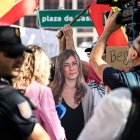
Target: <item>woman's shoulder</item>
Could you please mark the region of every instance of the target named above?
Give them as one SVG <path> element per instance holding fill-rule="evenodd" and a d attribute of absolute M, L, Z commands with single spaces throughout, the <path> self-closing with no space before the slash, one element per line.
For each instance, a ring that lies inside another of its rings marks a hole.
<path fill-rule="evenodd" d="M 41 88 L 45 90 L 46 89 L 51 90 L 50 87 L 49 87 L 46 85 L 44 85 L 36 81 L 33 81 L 30 85 L 30 87 L 35 88 Z"/>
<path fill-rule="evenodd" d="M 51 89 L 49 87 L 39 83 L 35 81 L 34 81 L 28 86 L 27 90 L 27 94 L 29 92 L 33 92 L 41 94 L 48 92 L 46 93 L 52 93 Z"/>
<path fill-rule="evenodd" d="M 93 93 L 91 88 L 86 84 L 87 85 L 85 85 L 87 90 L 83 98 L 93 98 Z"/>

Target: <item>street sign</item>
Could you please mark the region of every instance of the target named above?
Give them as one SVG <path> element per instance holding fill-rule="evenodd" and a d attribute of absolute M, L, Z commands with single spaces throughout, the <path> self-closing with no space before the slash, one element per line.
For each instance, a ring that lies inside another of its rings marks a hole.
<path fill-rule="evenodd" d="M 38 19 L 37 23 L 39 27 L 48 28 L 48 27 L 51 28 L 63 27 L 65 25 L 70 23 L 81 11 L 82 10 L 39 10 L 39 15 L 37 21 Z M 72 25 L 72 27 L 93 27 L 93 24 L 91 19 L 88 13 L 89 12 L 84 12 L 83 15 L 80 16 Z"/>

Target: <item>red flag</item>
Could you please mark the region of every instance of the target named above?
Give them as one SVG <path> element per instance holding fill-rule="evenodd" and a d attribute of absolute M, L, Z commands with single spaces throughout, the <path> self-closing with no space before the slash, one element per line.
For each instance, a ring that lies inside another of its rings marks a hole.
<path fill-rule="evenodd" d="M 108 5 L 100 4 L 92 3 L 88 10 L 90 16 L 93 22 L 99 36 L 102 34 L 104 28 L 103 21 L 103 13 L 111 10 L 111 7 Z M 112 34 L 109 38 L 108 42 L 107 43 L 108 46 L 128 46 L 128 41 L 126 36 L 122 28 L 119 29 L 113 33 Z"/>
<path fill-rule="evenodd" d="M 19 19 L 24 16 L 32 13 L 38 6 L 38 0 L 15 0 L 17 1 L 13 0 L 4 0 L 4 3 L 3 0 L 0 0 L 0 25 L 9 25 L 15 22 Z"/>

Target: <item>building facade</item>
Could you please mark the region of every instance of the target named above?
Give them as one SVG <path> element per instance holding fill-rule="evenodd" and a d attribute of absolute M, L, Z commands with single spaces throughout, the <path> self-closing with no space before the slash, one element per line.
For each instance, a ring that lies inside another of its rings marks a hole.
<path fill-rule="evenodd" d="M 90 0 L 39 0 L 39 10 L 43 10 L 56 9 L 83 9 L 89 4 Z M 77 47 L 79 47 L 81 43 L 86 42 L 93 42 L 97 40 L 98 36 L 95 28 L 94 27 L 78 28 L 74 27 L 73 29 L 74 33 L 74 41 Z M 26 27 L 38 28 L 37 25 L 37 21 L 38 15 L 36 10 L 32 15 L 24 16 L 26 17 L 22 18 L 16 23 L 15 24 Z M 59 30 L 55 28 L 53 29 L 52 27 L 51 29 L 47 28 L 47 30 Z"/>

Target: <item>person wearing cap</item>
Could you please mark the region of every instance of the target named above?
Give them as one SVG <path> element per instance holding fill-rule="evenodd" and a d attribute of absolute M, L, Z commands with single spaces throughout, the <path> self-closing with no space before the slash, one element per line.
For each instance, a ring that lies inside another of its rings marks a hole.
<path fill-rule="evenodd" d="M 110 13 L 106 22 L 103 33 L 102 34 L 98 40 L 96 44 L 91 53 L 90 58 L 90 62 L 92 66 L 92 67 L 98 76 L 103 82 L 106 85 L 113 89 L 120 87 L 127 87 L 127 85 L 123 77 L 124 72 L 118 69 L 116 69 L 112 67 L 108 64 L 102 58 L 103 53 L 107 43 L 108 39 L 114 31 L 116 31 L 122 25 L 116 24 L 116 19 L 119 13 L 120 12 L 110 12 Z M 132 43 L 129 48 L 128 53 L 128 61 L 129 61 L 131 66 L 130 67 L 129 71 L 133 72 L 134 76 L 138 79 L 139 85 L 140 83 L 140 45 L 140 35 L 136 37 L 136 38 Z"/>
<path fill-rule="evenodd" d="M 26 140 L 24 139 L 31 140 L 50 140 L 49 136 L 48 135 L 42 127 L 37 123 L 36 119 L 33 114 L 31 108 L 32 107 L 29 103 L 27 99 L 17 90 L 12 87 L 12 83 L 11 81 L 13 77 L 17 77 L 20 71 L 21 63 L 22 65 L 23 53 L 26 52 L 30 52 L 31 54 L 31 49 L 28 48 L 23 45 L 20 38 L 20 33 L 19 28 L 12 27 L 6 26 L 0 26 L 0 139 L 3 140 Z"/>
<path fill-rule="evenodd" d="M 91 52 L 97 41 L 93 42 L 90 48 L 86 48 L 85 51 L 87 54 L 89 58 L 91 53 Z M 102 59 L 106 61 L 106 49 L 105 47 L 104 53 L 102 57 Z"/>

